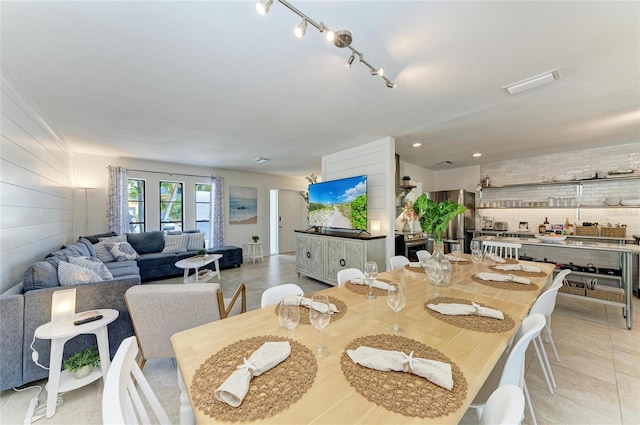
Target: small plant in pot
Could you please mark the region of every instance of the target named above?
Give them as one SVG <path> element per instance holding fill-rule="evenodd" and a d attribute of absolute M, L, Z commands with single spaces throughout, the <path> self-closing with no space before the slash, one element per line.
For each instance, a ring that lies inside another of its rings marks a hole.
<path fill-rule="evenodd" d="M 256 235 L 255 235 L 251 236 L 251 237 L 254 243 L 257 243 L 259 241 L 260 237 Z"/>
<path fill-rule="evenodd" d="M 75 379 L 81 379 L 89 375 L 92 369 L 100 367 L 100 358 L 98 350 L 96 346 L 91 346 L 77 353 L 65 360 L 64 367 L 70 372 L 74 373 Z"/>
<path fill-rule="evenodd" d="M 196 255 L 201 256 L 206 256 L 207 254 L 207 253 L 206 249 L 201 248 L 196 250 Z"/>

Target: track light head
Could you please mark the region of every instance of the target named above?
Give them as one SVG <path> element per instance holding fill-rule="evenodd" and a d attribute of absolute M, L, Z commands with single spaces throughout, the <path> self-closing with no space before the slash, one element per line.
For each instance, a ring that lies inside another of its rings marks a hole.
<path fill-rule="evenodd" d="M 326 35 L 327 40 L 331 42 L 334 41 L 336 35 L 334 31 L 330 30 L 329 29 Z"/>
<path fill-rule="evenodd" d="M 351 55 L 348 60 L 344 65 L 346 69 L 350 69 L 354 60 L 355 60 L 355 54 L 351 54 Z"/>
<path fill-rule="evenodd" d="M 381 68 L 374 69 L 373 67 L 371 70 L 371 74 L 375 76 L 376 75 L 382 77 L 384 74 L 384 68 L 381 67 Z"/>
<path fill-rule="evenodd" d="M 387 82 L 386 85 L 388 88 L 397 89 L 398 85 L 399 84 L 395 83 Z"/>
<path fill-rule="evenodd" d="M 273 0 L 263 0 L 265 1 L 257 2 L 256 4 L 256 8 L 257 12 L 261 15 L 266 15 L 264 14 L 268 13 L 269 9 L 273 2 Z"/>
<path fill-rule="evenodd" d="M 305 35 L 307 26 L 307 22 L 306 19 L 303 19 L 302 23 L 294 29 L 294 33 L 297 38 L 301 38 Z"/>

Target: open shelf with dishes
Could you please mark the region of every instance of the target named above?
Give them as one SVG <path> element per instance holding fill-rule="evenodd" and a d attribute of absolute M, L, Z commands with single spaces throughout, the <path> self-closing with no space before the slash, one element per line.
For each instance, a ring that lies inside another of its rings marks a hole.
<path fill-rule="evenodd" d="M 501 185 L 492 185 L 482 188 L 483 191 L 487 189 L 500 189 L 524 187 L 539 186 L 564 185 L 574 185 L 594 183 L 602 183 L 615 181 L 619 181 L 640 180 L 640 175 L 634 174 L 635 175 L 624 177 L 625 176 L 604 178 L 593 178 L 577 180 L 576 179 L 570 180 L 556 181 L 542 182 L 520 183 Z"/>

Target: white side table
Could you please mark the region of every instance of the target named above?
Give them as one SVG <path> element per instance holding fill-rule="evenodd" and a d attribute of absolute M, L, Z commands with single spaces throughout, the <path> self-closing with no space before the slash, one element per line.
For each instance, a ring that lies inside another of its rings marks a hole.
<path fill-rule="evenodd" d="M 254 264 L 256 260 L 256 259 L 260 259 L 263 263 L 264 262 L 263 253 L 263 242 L 249 242 L 248 244 L 248 248 L 249 260 L 250 258 Z"/>
<path fill-rule="evenodd" d="M 183 259 L 175 263 L 176 267 L 184 269 L 184 277 L 183 279 L 184 283 L 203 283 L 207 282 L 212 278 L 216 276 L 220 279 L 220 272 L 219 259 L 224 256 L 221 254 L 209 254 L 205 256 L 196 256 Z M 203 267 L 213 262 L 214 262 L 216 271 L 209 270 L 202 274 L 200 273 L 199 268 Z M 189 269 L 195 269 L 195 273 L 191 276 L 189 276 Z"/>
<path fill-rule="evenodd" d="M 101 309 L 97 311 L 104 317 L 99 320 L 79 325 L 53 325 L 49 322 L 38 327 L 35 332 L 35 337 L 42 339 L 51 339 L 51 346 L 49 364 L 49 374 L 47 386 L 47 404 L 46 417 L 51 418 L 55 413 L 57 396 L 59 392 L 66 392 L 79 388 L 97 380 L 101 377 L 106 377 L 110 363 L 109 346 L 107 325 L 119 318 L 119 311 L 112 309 Z M 100 357 L 101 370 L 93 370 L 89 376 L 81 379 L 76 379 L 73 374 L 66 370 L 61 372 L 63 351 L 66 341 L 80 334 L 95 334 Z"/>

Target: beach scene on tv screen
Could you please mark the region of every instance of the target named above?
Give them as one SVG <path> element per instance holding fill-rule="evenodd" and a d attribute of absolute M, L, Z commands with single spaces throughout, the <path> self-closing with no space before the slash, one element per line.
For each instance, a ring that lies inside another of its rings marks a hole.
<path fill-rule="evenodd" d="M 367 210 L 366 175 L 344 179 L 336 180 L 309 185 L 309 226 L 315 226 L 367 230 Z"/>

